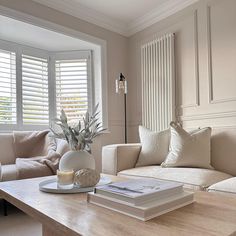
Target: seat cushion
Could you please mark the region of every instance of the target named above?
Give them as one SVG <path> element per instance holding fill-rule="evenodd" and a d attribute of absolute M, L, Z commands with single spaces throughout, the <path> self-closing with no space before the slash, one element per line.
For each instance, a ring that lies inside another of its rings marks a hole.
<path fill-rule="evenodd" d="M 0 181 L 7 181 L 14 180 L 18 179 L 18 171 L 15 164 L 11 164 L 9 165 L 2 165 L 2 180 Z"/>
<path fill-rule="evenodd" d="M 236 194 L 236 177 L 232 177 L 234 178 L 231 178 L 221 181 L 210 186 L 208 189 L 209 192 L 215 192 L 231 194 Z"/>
<path fill-rule="evenodd" d="M 206 190 L 207 187 L 218 182 L 232 177 L 231 175 L 221 172 L 214 170 L 198 168 L 163 168 L 160 166 L 147 166 L 145 167 L 141 167 L 125 170 L 118 173 L 119 176 L 135 178 L 136 177 L 148 177 L 179 182 L 184 184 L 184 187 L 189 188 L 193 190 Z"/>

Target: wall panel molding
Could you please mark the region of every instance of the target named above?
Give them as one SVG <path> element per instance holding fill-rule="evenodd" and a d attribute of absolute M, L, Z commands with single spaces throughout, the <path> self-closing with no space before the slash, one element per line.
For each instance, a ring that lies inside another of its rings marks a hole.
<path fill-rule="evenodd" d="M 195 60 L 194 58 L 195 62 L 194 70 L 195 76 L 195 87 L 196 85 L 195 92 L 195 101 L 194 103 L 184 104 L 180 105 L 179 108 L 183 109 L 192 107 L 196 107 L 200 105 L 200 98 L 199 81 L 199 53 L 198 30 L 198 12 L 196 8 L 193 13 L 193 25 L 194 33 L 193 37 L 194 43 L 193 41 L 194 46 Z"/>
<path fill-rule="evenodd" d="M 227 130 L 233 131 L 232 130 L 232 129 L 236 129 L 236 125 L 227 125 L 229 126 L 225 125 L 213 125 L 210 127 L 214 130 L 218 130 L 217 129 L 223 130 L 222 129 L 226 131 Z M 188 126 L 184 128 L 187 130 L 188 132 L 188 130 L 190 131 L 195 130 L 200 128 L 202 127 L 196 126 Z"/>
<path fill-rule="evenodd" d="M 221 118 L 232 117 L 236 117 L 236 111 L 231 111 L 227 112 L 219 112 L 215 113 L 201 114 L 182 116 L 179 117 L 181 121 L 186 121 L 199 120 L 210 119 Z"/>
<path fill-rule="evenodd" d="M 211 13 L 212 9 L 212 5 L 208 4 L 210 5 L 207 5 L 207 42 L 208 64 L 208 77 L 209 91 L 208 89 L 209 104 L 214 104 L 228 102 L 236 101 L 236 97 L 227 98 L 223 99 L 215 99 L 214 96 L 214 90 L 213 85 L 214 81 L 213 74 L 213 66 L 212 47 L 212 34 L 211 30 L 212 24 Z"/>

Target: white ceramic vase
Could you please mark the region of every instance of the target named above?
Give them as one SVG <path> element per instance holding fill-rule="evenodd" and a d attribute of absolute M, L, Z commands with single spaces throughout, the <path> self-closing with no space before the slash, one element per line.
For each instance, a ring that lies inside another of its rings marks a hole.
<path fill-rule="evenodd" d="M 78 170 L 86 168 L 95 169 L 95 160 L 93 156 L 87 152 L 85 151 L 80 150 L 78 151 L 69 151 L 64 154 L 61 159 L 59 163 L 59 169 L 63 171 L 70 170 L 78 171 Z"/>

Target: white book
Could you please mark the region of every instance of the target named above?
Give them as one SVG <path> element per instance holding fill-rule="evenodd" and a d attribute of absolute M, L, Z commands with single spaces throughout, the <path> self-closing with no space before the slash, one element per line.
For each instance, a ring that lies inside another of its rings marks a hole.
<path fill-rule="evenodd" d="M 193 193 L 183 192 L 172 196 L 167 198 L 165 198 L 151 202 L 145 204 L 140 206 L 135 206 L 126 202 L 91 192 L 87 194 L 87 201 L 94 204 L 126 215 L 145 221 L 161 215 L 184 206 L 191 204 L 194 200 Z"/>
<path fill-rule="evenodd" d="M 124 201 L 131 204 L 135 205 L 139 205 L 159 199 L 164 198 L 183 192 L 183 185 L 179 183 L 167 181 L 152 179 L 143 178 L 141 179 L 131 180 L 113 183 L 108 185 L 97 187 L 95 188 L 94 192 L 102 195 Z"/>

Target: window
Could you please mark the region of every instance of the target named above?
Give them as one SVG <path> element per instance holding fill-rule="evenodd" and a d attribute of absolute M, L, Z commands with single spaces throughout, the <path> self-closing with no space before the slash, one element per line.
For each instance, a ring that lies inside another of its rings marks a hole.
<path fill-rule="evenodd" d="M 86 112 L 86 111 L 92 107 L 91 89 L 90 68 L 90 53 L 86 52 L 81 53 L 81 58 L 78 58 L 78 54 L 77 56 L 76 53 L 71 54 L 63 53 L 55 54 L 54 57 L 56 85 L 56 99 L 57 115 L 59 116 L 61 109 L 65 111 L 67 115 L 69 120 L 76 120 L 80 119 Z"/>
<path fill-rule="evenodd" d="M 0 79 L 1 77 L 0 84 L 0 124 L 16 124 L 16 56 L 14 52 L 7 51 L 3 50 L 0 49 Z"/>
<path fill-rule="evenodd" d="M 48 63 L 47 59 L 25 55 L 22 55 L 22 106 L 23 124 L 35 125 L 33 124 L 41 125 L 48 124 L 49 118 L 49 111 L 48 88 Z"/>
<path fill-rule="evenodd" d="M 11 51 L 1 49 L 1 40 L 0 42 L 0 129 L 8 130 L 12 129 L 27 130 L 48 128 L 50 121 L 57 116 L 59 116 L 62 108 L 66 112 L 68 119 L 73 121 L 80 119 L 89 108 L 90 111 L 92 104 L 91 59 L 91 51 L 78 51 L 58 53 L 51 53 L 40 50 L 18 45 Z M 11 43 L 7 45 L 11 49 Z"/>

